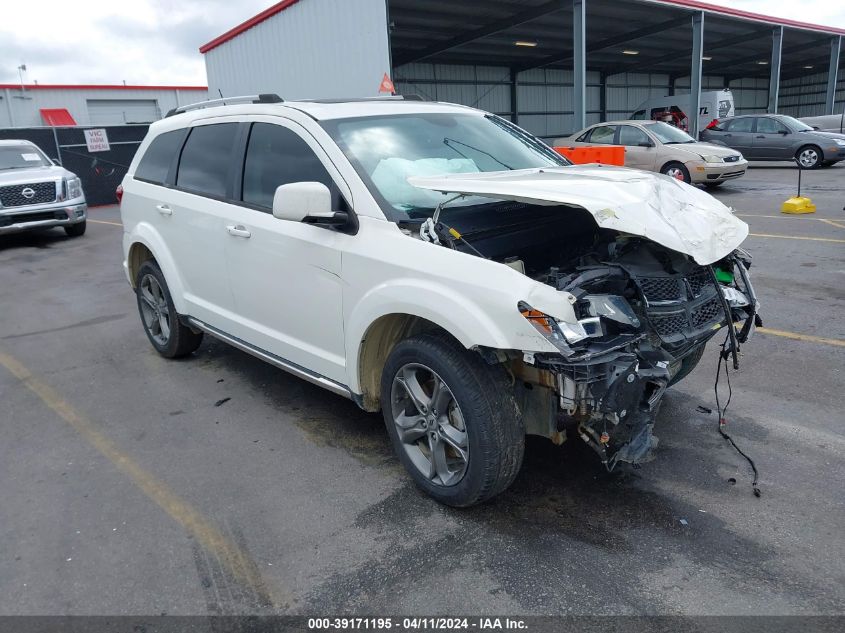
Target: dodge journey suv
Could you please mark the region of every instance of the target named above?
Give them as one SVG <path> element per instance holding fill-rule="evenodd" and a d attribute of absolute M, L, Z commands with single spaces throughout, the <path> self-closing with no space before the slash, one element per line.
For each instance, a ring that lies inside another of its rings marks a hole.
<path fill-rule="evenodd" d="M 0 234 L 62 226 L 68 235 L 74 237 L 83 235 L 86 229 L 87 207 L 80 179 L 74 174 L 55 164 L 34 144 L 25 140 L 0 140 Z"/>
<path fill-rule="evenodd" d="M 152 125 L 123 181 L 124 268 L 136 295 L 142 324 L 152 346 L 166 358 L 190 355 L 206 333 L 375 412 L 381 411 L 397 455 L 417 485 L 444 504 L 469 507 L 507 489 L 521 467 L 526 433 L 589 444 L 607 468 L 651 460 L 658 442 L 652 430 L 664 391 L 694 370 L 710 337 L 727 331 L 726 350 L 736 351 L 754 329 L 757 302 L 748 275 L 749 255 L 739 248 L 749 228 L 709 194 L 663 175 L 609 166 L 574 166 L 530 134 L 497 116 L 467 107 L 394 98 L 340 101 L 284 102 L 273 94 L 185 106 Z"/>

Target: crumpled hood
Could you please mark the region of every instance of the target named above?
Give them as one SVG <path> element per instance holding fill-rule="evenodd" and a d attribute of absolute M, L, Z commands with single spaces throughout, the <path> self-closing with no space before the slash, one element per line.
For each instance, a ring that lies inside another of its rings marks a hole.
<path fill-rule="evenodd" d="M 627 168 L 597 165 L 573 166 L 490 172 L 450 174 L 430 177 L 410 177 L 407 182 L 417 187 L 447 193 L 456 193 L 545 205 L 571 205 L 583 208 L 592 214 L 598 226 L 644 237 L 671 249 L 688 255 L 701 265 L 710 264 L 729 254 L 744 241 L 748 234 L 748 225 L 735 217 L 730 209 L 705 192 L 670 177 Z"/>

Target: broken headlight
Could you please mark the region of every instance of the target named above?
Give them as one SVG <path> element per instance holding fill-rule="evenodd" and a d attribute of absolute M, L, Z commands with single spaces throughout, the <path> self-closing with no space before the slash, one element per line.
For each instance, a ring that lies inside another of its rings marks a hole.
<path fill-rule="evenodd" d="M 519 308 L 521 313 L 534 327 L 538 331 L 554 344 L 558 346 L 577 343 L 585 339 L 604 336 L 604 331 L 600 318 L 596 316 L 579 319 L 575 324 L 558 320 L 521 302 Z"/>
<path fill-rule="evenodd" d="M 750 302 L 746 295 L 738 289 L 722 285 L 721 288 L 724 296 L 729 306 L 733 308 L 736 307 L 744 307 L 750 305 Z"/>

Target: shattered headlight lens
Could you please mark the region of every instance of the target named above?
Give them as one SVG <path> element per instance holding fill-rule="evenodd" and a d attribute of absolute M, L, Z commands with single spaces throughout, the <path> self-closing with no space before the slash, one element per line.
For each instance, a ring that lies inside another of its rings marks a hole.
<path fill-rule="evenodd" d="M 559 321 L 552 317 L 521 303 L 520 312 L 537 330 L 553 343 L 557 342 L 573 344 L 590 337 L 599 337 L 605 334 L 600 320 L 597 316 L 581 319 L 576 323 L 571 323 Z"/>

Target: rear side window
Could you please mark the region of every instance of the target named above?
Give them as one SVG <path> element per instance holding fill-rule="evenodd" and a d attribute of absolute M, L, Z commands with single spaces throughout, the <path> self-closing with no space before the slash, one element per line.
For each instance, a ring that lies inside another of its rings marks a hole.
<path fill-rule="evenodd" d="M 179 163 L 176 184 L 179 188 L 214 197 L 225 197 L 227 193 L 229 170 L 231 164 L 238 127 L 238 123 L 223 123 L 193 127 L 185 144 Z"/>
<path fill-rule="evenodd" d="M 727 122 L 725 126 L 728 131 L 733 132 L 751 132 L 753 129 L 754 120 L 753 116 L 748 118 L 738 118 Z"/>
<path fill-rule="evenodd" d="M 613 144 L 615 129 L 613 126 L 600 126 L 593 128 L 589 138 L 589 143 L 604 144 Z"/>
<path fill-rule="evenodd" d="M 331 177 L 314 152 L 301 137 L 288 128 L 278 125 L 266 123 L 254 123 L 249 138 L 244 166 L 242 198 L 244 202 L 271 209 L 276 188 L 280 185 L 297 182 L 320 182 L 326 185 L 330 190 L 334 189 Z"/>
<path fill-rule="evenodd" d="M 185 135 L 185 130 L 177 130 L 161 134 L 152 141 L 140 162 L 134 176 L 137 179 L 157 184 L 166 184 L 168 175 L 172 162 L 178 153 Z"/>

